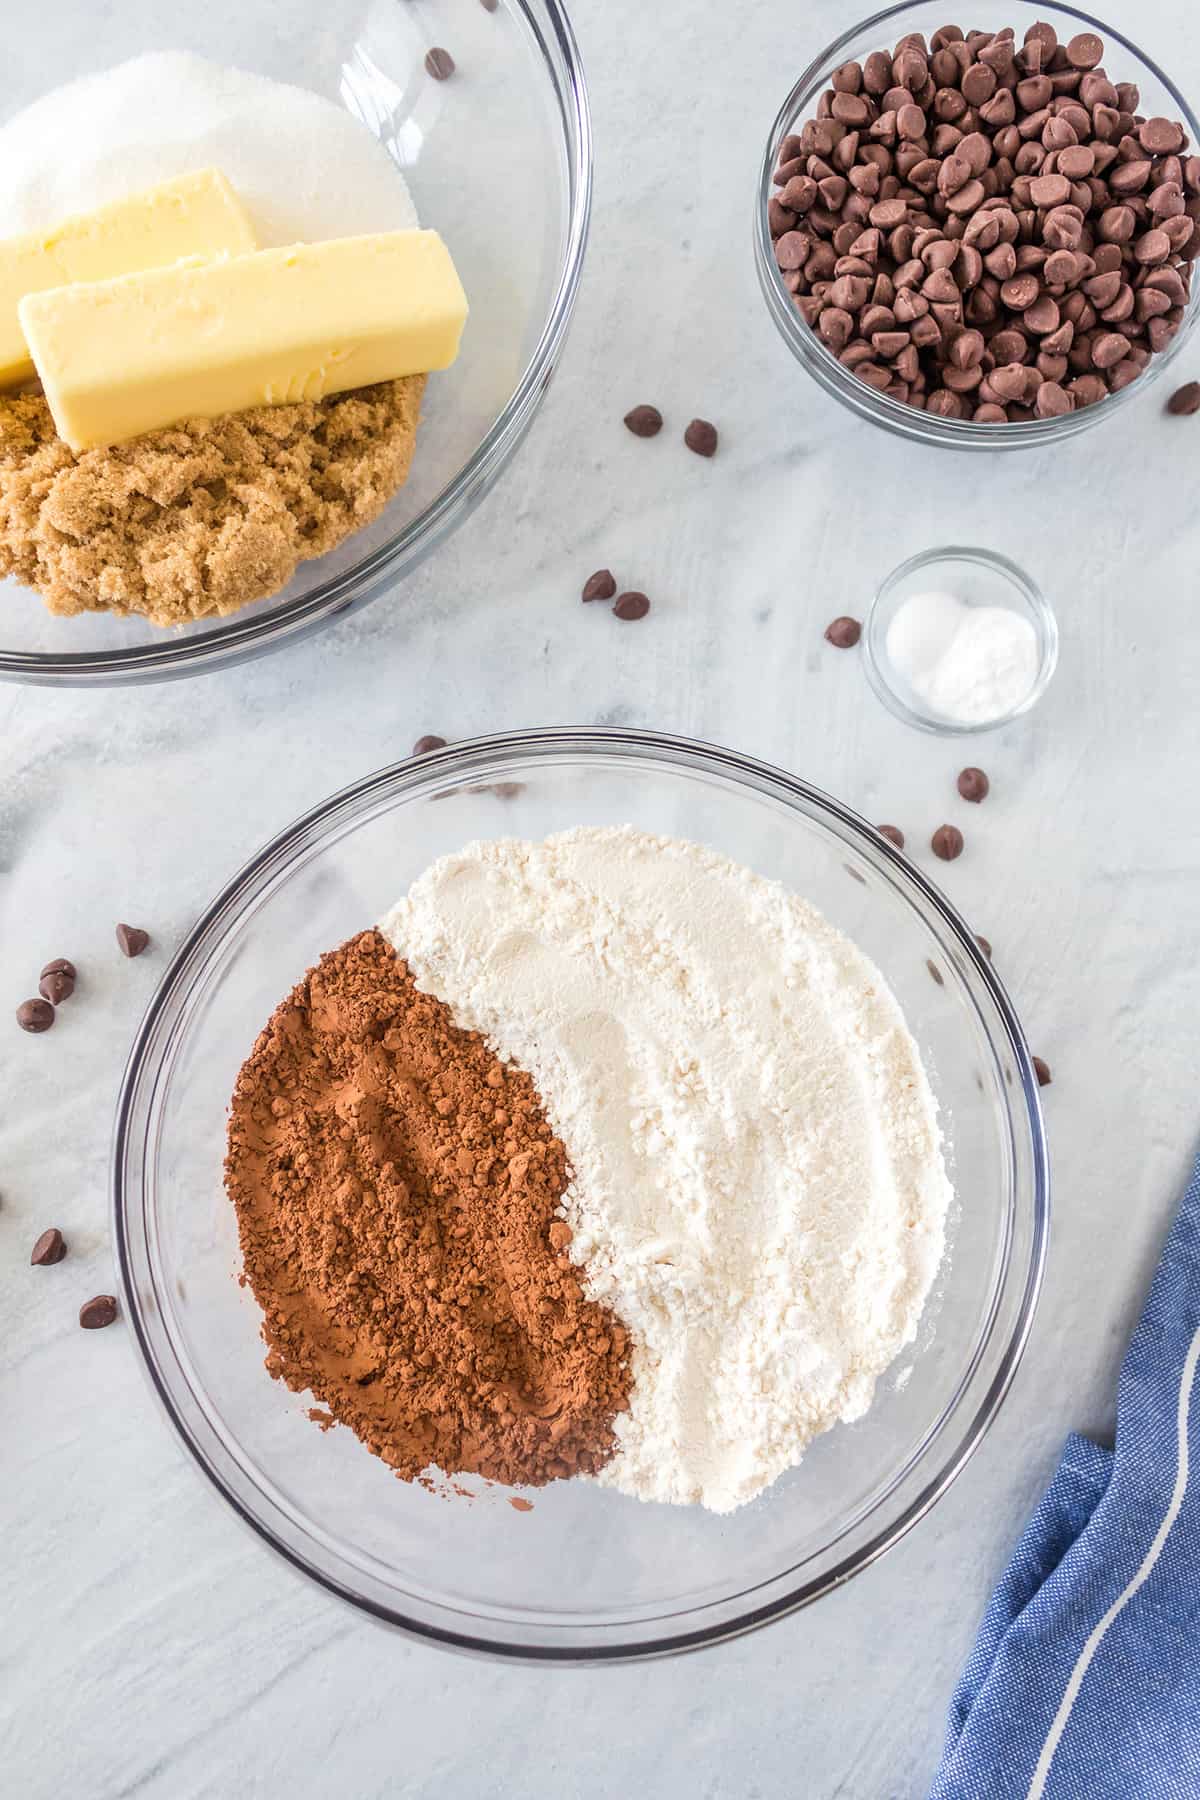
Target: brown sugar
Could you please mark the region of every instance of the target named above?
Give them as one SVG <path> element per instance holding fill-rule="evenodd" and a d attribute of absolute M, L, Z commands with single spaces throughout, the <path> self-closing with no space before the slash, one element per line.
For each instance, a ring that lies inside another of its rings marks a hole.
<path fill-rule="evenodd" d="M 317 402 L 262 408 L 209 420 L 198 419 L 106 449 L 74 454 L 57 435 L 48 406 L 39 393 L 0 397 L 0 573 L 39 591 L 51 613 L 70 615 L 90 610 L 139 615 L 164 628 L 230 612 L 286 587 L 301 562 L 324 555 L 377 517 L 407 478 L 414 450 L 425 376 L 413 376 Z"/>
<path fill-rule="evenodd" d="M 417 989 L 409 969 L 378 932 L 370 930 L 324 957 L 274 1013 L 238 1079 L 231 1110 L 226 1180 L 238 1217 L 246 1275 L 262 1307 L 270 1373 L 316 1400 L 407 1480 L 430 1468 L 530 1486 L 602 1467 L 614 1450 L 613 1420 L 628 1404 L 627 1333 L 612 1313 L 584 1298 L 557 1209 L 568 1178 L 567 1151 L 550 1129 L 529 1076 L 497 1060 L 480 1035 L 457 1027 L 447 1005 Z"/>

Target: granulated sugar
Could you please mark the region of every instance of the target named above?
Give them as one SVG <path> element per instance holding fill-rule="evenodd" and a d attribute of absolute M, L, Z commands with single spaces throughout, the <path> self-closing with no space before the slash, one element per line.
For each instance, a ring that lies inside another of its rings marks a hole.
<path fill-rule="evenodd" d="M 478 843 L 433 865 L 380 926 L 424 988 L 450 1004 L 456 1018 L 529 1073 L 573 1166 L 562 1208 L 590 1297 L 610 1306 L 631 1330 L 634 1384 L 628 1413 L 616 1422 L 620 1449 L 599 1479 L 641 1499 L 701 1503 L 723 1513 L 750 1499 L 796 1462 L 816 1434 L 868 1410 L 878 1377 L 911 1338 L 941 1255 L 949 1190 L 932 1093 L 898 1005 L 872 963 L 800 898 L 698 845 L 622 829 L 578 829 L 537 844 L 512 840 Z"/>
<path fill-rule="evenodd" d="M 263 247 L 415 227 L 418 218 L 403 177 L 381 143 L 343 107 L 314 93 L 178 52 L 152 53 L 52 91 L 0 127 L 0 237 L 38 230 L 177 176 L 212 166 L 221 170 L 247 204 Z"/>

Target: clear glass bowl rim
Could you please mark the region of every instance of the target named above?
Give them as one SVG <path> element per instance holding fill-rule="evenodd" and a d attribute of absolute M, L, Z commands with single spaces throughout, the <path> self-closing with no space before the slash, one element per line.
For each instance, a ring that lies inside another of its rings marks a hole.
<path fill-rule="evenodd" d="M 910 440 L 951 449 L 999 451 L 1046 448 L 1110 418 L 1133 397 L 1144 393 L 1179 353 L 1200 317 L 1200 285 L 1192 294 L 1177 335 L 1136 380 L 1099 403 L 1059 417 L 1000 426 L 941 418 L 882 395 L 848 372 L 796 312 L 775 262 L 767 209 L 778 144 L 806 104 L 814 101 L 827 71 L 846 59 L 851 48 L 868 34 L 903 35 L 908 15 L 927 9 L 930 0 L 903 0 L 854 24 L 815 57 L 789 91 L 771 126 L 759 171 L 754 220 L 754 253 L 760 288 L 768 311 L 792 354 L 829 394 L 862 418 Z M 1059 0 L 1044 0 L 1038 9 L 1048 22 L 1068 18 L 1126 51 L 1169 91 L 1188 130 L 1194 151 L 1200 144 L 1200 122 L 1172 80 L 1119 29 Z"/>
<path fill-rule="evenodd" d="M 428 507 L 361 563 L 274 611 L 254 616 L 234 615 L 193 637 L 144 644 L 113 651 L 55 653 L 0 651 L 0 681 L 47 686 L 118 686 L 186 678 L 253 659 L 308 636 L 333 618 L 359 610 L 389 590 L 464 521 L 496 481 L 527 433 L 553 373 L 574 310 L 589 234 L 593 192 L 593 139 L 586 80 L 576 38 L 562 0 L 507 0 L 534 39 L 557 98 L 567 164 L 568 215 L 562 264 L 547 320 L 518 385 L 470 458 Z"/>
<path fill-rule="evenodd" d="M 1059 643 L 1057 617 L 1040 587 L 1022 567 L 1006 555 L 978 546 L 950 545 L 934 547 L 917 553 L 892 569 L 881 581 L 873 597 L 864 624 L 862 642 L 866 676 L 875 694 L 894 715 L 913 727 L 947 738 L 972 736 L 997 730 L 1029 712 L 1043 695 L 1057 667 Z M 976 563 L 998 570 L 1023 593 L 1036 622 L 1042 656 L 1036 682 L 1024 700 L 1005 714 L 979 724 L 958 724 L 909 705 L 890 682 L 880 650 L 878 614 L 894 585 L 927 566 L 951 559 Z"/>
<path fill-rule="evenodd" d="M 167 968 L 141 1022 L 126 1063 L 117 1104 L 110 1170 L 111 1229 L 124 1306 L 152 1390 L 188 1453 L 239 1518 L 289 1564 L 345 1603 L 409 1635 L 455 1651 L 505 1660 L 551 1663 L 621 1663 L 681 1654 L 745 1634 L 811 1603 L 874 1562 L 919 1522 L 957 1477 L 986 1434 L 1014 1378 L 1032 1326 L 1043 1278 L 1050 1221 L 1049 1170 L 1037 1079 L 1018 1018 L 1003 987 L 963 919 L 921 871 L 851 809 L 814 786 L 770 764 L 700 740 L 635 729 L 555 727 L 473 738 L 432 754 L 393 763 L 338 791 L 297 819 L 243 866 L 200 917 Z M 1014 1272 L 1009 1232 L 1001 1281 L 992 1298 L 988 1328 L 948 1410 L 911 1458 L 905 1474 L 920 1470 L 920 1487 L 896 1517 L 833 1565 L 764 1602 L 758 1601 L 762 1586 L 776 1588 L 779 1577 L 746 1592 L 746 1610 L 706 1625 L 681 1630 L 678 1615 L 664 1615 L 661 1636 L 583 1645 L 527 1641 L 514 1629 L 511 1641 L 435 1624 L 365 1596 L 280 1537 L 230 1485 L 191 1430 L 160 1362 L 139 1294 L 133 1261 L 145 1184 L 139 1150 L 163 1052 L 179 1028 L 179 1007 L 241 913 L 245 897 L 275 880 L 304 847 L 341 835 L 388 804 L 443 785 L 516 774 L 562 755 L 618 757 L 719 774 L 750 790 L 812 809 L 885 869 L 901 873 L 988 992 L 1004 1047 L 1013 1056 L 1018 1080 L 1012 1107 L 1029 1131 L 1030 1192 L 1014 1196 L 1029 1207 L 1029 1260 Z M 1002 1295 L 1009 1287 L 1017 1302 L 1014 1321 L 991 1378 L 932 1475 L 923 1470 L 933 1440 L 956 1418 L 964 1389 L 989 1347 Z"/>

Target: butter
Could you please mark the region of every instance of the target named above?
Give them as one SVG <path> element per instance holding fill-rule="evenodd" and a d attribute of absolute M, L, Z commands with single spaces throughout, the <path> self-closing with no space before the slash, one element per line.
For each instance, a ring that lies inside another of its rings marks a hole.
<path fill-rule="evenodd" d="M 30 234 L 0 242 L 0 388 L 32 379 L 35 371 L 18 318 L 19 302 L 27 295 L 80 282 L 89 283 L 170 264 L 187 256 L 242 255 L 258 247 L 251 221 L 228 182 L 217 170 L 209 168 L 113 203 L 93 213 L 69 219 L 49 232 Z"/>
<path fill-rule="evenodd" d="M 29 296 L 21 303 L 20 318 L 60 436 L 76 451 L 118 443 L 187 419 L 323 398 L 361 386 L 447 367 L 455 359 L 468 310 L 466 297 L 448 251 L 437 232 L 410 230 L 268 250 L 217 262 L 190 261 L 173 267 Z"/>

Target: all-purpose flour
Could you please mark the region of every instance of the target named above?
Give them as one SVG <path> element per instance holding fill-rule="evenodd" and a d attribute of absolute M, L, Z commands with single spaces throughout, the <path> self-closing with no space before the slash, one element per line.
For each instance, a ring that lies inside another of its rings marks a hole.
<path fill-rule="evenodd" d="M 450 1003 L 458 1019 L 530 1073 L 573 1165 L 564 1211 L 591 1295 L 613 1307 L 633 1332 L 633 1399 L 619 1424 L 620 1450 L 599 1479 L 637 1497 L 729 1510 L 750 1499 L 796 1461 L 816 1434 L 869 1408 L 878 1376 L 912 1337 L 941 1253 L 949 1191 L 931 1090 L 897 1004 L 873 965 L 804 901 L 705 848 L 628 829 L 578 829 L 537 844 L 512 840 L 476 843 L 429 868 L 380 926 L 424 988 Z"/>

